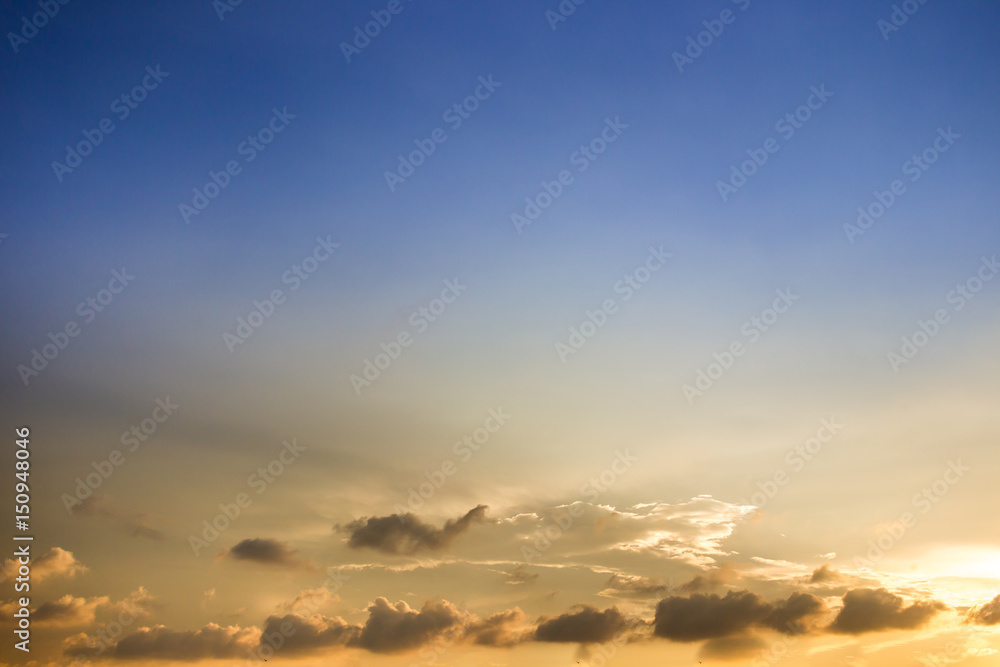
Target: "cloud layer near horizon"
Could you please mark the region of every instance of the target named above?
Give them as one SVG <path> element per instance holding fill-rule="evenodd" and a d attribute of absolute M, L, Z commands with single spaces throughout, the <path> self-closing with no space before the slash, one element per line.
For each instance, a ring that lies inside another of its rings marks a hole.
<path fill-rule="evenodd" d="M 794 635 L 857 634 L 890 630 L 915 630 L 948 607 L 935 600 L 906 601 L 883 589 L 851 589 L 844 594 L 839 610 L 830 609 L 820 598 L 800 591 L 773 602 L 747 590 L 729 590 L 725 595 L 699 594 L 665 597 L 657 602 L 653 619 L 626 614 L 615 606 L 602 609 L 584 603 L 556 616 L 542 616 L 530 623 L 519 608 L 499 611 L 483 619 L 445 600 L 431 600 L 416 610 L 403 601 L 394 603 L 379 597 L 367 607 L 367 620 L 362 624 L 352 624 L 339 617 L 290 613 L 268 616 L 261 628 L 209 624 L 196 630 L 174 630 L 163 626 L 143 627 L 121 638 L 103 654 L 106 659 L 151 659 L 196 660 L 237 657 L 262 648 L 275 633 L 283 638 L 281 650 L 289 655 L 332 650 L 358 649 L 378 654 L 404 653 L 437 643 L 508 647 L 531 642 L 591 644 L 614 642 L 620 644 L 657 638 L 680 643 L 705 642 L 702 649 L 706 657 L 747 656 L 760 650 L 762 635 L 769 632 Z M 97 638 L 80 633 L 66 641 L 64 655 L 93 654 Z M 47 607 L 50 616 L 81 617 L 85 601 L 68 599 Z M 108 602 L 104 599 L 88 603 L 94 606 Z"/>

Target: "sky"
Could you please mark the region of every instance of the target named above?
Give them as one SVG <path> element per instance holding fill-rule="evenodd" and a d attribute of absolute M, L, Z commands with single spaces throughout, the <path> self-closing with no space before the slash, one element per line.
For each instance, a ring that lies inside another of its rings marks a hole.
<path fill-rule="evenodd" d="M 1000 283 L 998 207 L 1000 7 L 989 0 L 807 3 L 789 0 L 456 2 L 195 0 L 167 4 L 14 0 L 2 8 L 0 246 L 2 477 L 11 515 L 0 556 L 0 662 L 11 665 L 254 665 L 492 666 L 722 664 L 809 666 L 1000 665 L 1000 540 L 996 515 Z"/>

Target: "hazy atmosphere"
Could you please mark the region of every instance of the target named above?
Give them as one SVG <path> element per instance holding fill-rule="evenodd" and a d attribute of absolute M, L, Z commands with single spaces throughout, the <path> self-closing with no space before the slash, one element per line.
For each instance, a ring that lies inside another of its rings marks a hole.
<path fill-rule="evenodd" d="M 337 665 L 477 667 L 744 665 L 887 667 L 926 665 L 1000 666 L 1000 519 L 996 508 L 1000 421 L 1000 188 L 1000 4 L 987 0 L 704 1 L 349 2 L 14 0 L 3 7 L 0 271 L 3 488 L 10 518 L 1 555 L 0 662 L 9 665 Z"/>

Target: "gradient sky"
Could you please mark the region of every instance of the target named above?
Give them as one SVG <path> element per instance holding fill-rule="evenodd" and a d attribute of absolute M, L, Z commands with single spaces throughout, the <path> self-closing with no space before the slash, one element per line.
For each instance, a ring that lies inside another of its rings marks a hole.
<path fill-rule="evenodd" d="M 1000 541 L 996 505 L 1000 304 L 998 203 L 1000 7 L 988 0 L 881 2 L 450 2 L 177 2 L 165 4 L 68 1 L 36 31 L 24 27 L 41 5 L 17 0 L 3 8 L 1 248 L 3 469 L 14 472 L 16 427 L 31 428 L 32 654 L 14 650 L 12 561 L 6 563 L 0 609 L 5 664 L 248 664 L 258 656 L 294 665 L 554 665 L 565 664 L 1000 665 Z M 71 172 L 57 165 L 105 119 L 115 126 Z M 435 148 L 403 181 L 385 176 L 428 140 Z M 213 176 L 227 185 L 196 215 L 183 213 Z M 374 15 L 392 19 L 360 48 L 347 48 Z M 281 130 L 259 151 L 246 142 L 267 127 Z M 862 230 L 858 210 L 885 211 Z"/>

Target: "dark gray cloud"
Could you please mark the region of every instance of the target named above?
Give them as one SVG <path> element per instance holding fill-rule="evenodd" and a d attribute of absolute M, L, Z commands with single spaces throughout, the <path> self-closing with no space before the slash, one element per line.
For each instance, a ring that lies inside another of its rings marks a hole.
<path fill-rule="evenodd" d="M 827 611 L 826 604 L 819 598 L 809 593 L 797 592 L 792 594 L 786 599 L 771 603 L 772 611 L 761 621 L 761 625 L 785 634 L 798 634 L 810 628 L 805 625 Z"/>
<path fill-rule="evenodd" d="M 254 628 L 224 627 L 211 623 L 198 630 L 192 631 L 176 631 L 160 626 L 152 628 L 143 628 L 121 639 L 113 649 L 113 656 L 118 659 L 154 659 L 188 661 L 208 659 L 245 658 L 257 645 L 259 634 Z"/>
<path fill-rule="evenodd" d="M 289 614 L 282 616 L 271 616 L 267 618 L 260 639 L 260 646 L 272 646 L 275 642 L 268 642 L 266 638 L 275 636 L 284 638 L 280 648 L 280 652 L 294 653 L 322 648 L 357 646 L 362 630 L 360 626 L 347 624 L 342 618 L 317 615 L 308 617 L 295 614 Z"/>
<path fill-rule="evenodd" d="M 742 633 L 763 620 L 771 611 L 771 607 L 759 596 L 746 590 L 728 592 L 724 598 L 717 595 L 697 594 L 687 597 L 671 596 L 660 601 L 656 608 L 654 623 L 654 635 L 672 640 L 685 642 L 724 637 Z"/>
<path fill-rule="evenodd" d="M 843 582 L 845 578 L 843 574 L 831 568 L 829 564 L 825 564 L 814 570 L 808 582 L 814 584 L 837 583 Z"/>
<path fill-rule="evenodd" d="M 385 517 L 371 517 L 354 521 L 345 527 L 351 533 L 347 545 L 352 548 L 370 548 L 384 553 L 410 555 L 425 551 L 434 551 L 446 548 L 474 523 L 485 521 L 486 505 L 478 505 L 459 519 L 447 521 L 441 529 L 425 523 L 411 513 L 390 515 Z"/>
<path fill-rule="evenodd" d="M 714 660 L 745 659 L 765 647 L 755 633 L 761 629 L 793 634 L 814 629 L 816 620 L 828 612 L 821 598 L 799 591 L 786 598 L 770 602 L 750 591 L 740 589 L 721 596 L 714 594 L 694 594 L 689 597 L 671 596 L 659 600 L 652 623 L 623 614 L 616 606 L 602 610 L 584 603 L 557 617 L 540 617 L 533 626 L 518 607 L 481 619 L 444 600 L 427 601 L 418 611 L 401 601 L 394 604 L 380 596 L 368 608 L 368 617 L 363 625 L 351 624 L 339 617 L 291 613 L 269 615 L 261 632 L 254 628 L 224 627 L 211 623 L 198 630 L 178 631 L 161 626 L 141 628 L 123 638 L 104 655 L 119 659 L 180 660 L 222 659 L 244 656 L 270 642 L 265 638 L 277 635 L 284 639 L 280 650 L 291 653 L 356 648 L 383 655 L 457 643 L 506 648 L 530 641 L 560 643 L 598 644 L 616 640 L 624 634 L 647 636 L 652 624 L 652 635 L 680 642 L 705 641 L 698 657 Z M 906 607 L 902 598 L 882 589 L 855 589 L 844 595 L 844 605 L 827 631 L 852 635 L 877 630 L 918 628 L 946 606 L 936 601 L 920 601 Z M 36 610 L 37 620 L 93 619 L 92 608 L 108 603 L 107 598 L 73 599 L 67 598 Z M 275 548 L 272 540 L 245 540 L 233 550 L 263 562 L 282 562 L 288 555 L 287 547 Z M 1000 595 L 970 613 L 970 622 L 1000 623 Z M 82 634 L 63 648 L 66 655 L 91 652 L 94 639 Z"/>
<path fill-rule="evenodd" d="M 302 616 L 297 614 L 275 615 L 267 619 L 260 641 L 262 646 L 267 642 L 265 638 L 276 633 L 287 638 L 281 650 L 295 652 L 334 647 L 361 648 L 378 653 L 390 653 L 415 649 L 435 643 L 467 642 L 483 646 L 510 647 L 530 639 L 533 631 L 525 628 L 525 614 L 518 608 L 499 612 L 483 620 L 461 612 L 449 602 L 441 600 L 426 603 L 420 611 L 412 610 L 404 601 L 392 605 L 384 598 L 378 598 L 369 608 L 369 617 L 364 626 L 350 625 L 340 617 Z"/>
<path fill-rule="evenodd" d="M 379 597 L 368 609 L 369 617 L 362 630 L 358 640 L 359 646 L 375 653 L 388 653 L 409 650 L 426 644 L 449 630 L 460 630 L 467 617 L 452 604 L 444 600 L 426 602 L 419 612 L 409 608 L 405 601 L 391 605 L 387 599 Z"/>
<path fill-rule="evenodd" d="M 278 565 L 288 567 L 299 567 L 302 563 L 294 557 L 295 552 L 285 543 L 278 540 L 267 538 L 253 538 L 242 540 L 224 554 L 232 559 L 272 565 Z"/>
<path fill-rule="evenodd" d="M 968 618 L 969 622 L 984 625 L 993 625 L 1000 624 L 1000 595 L 996 595 L 991 601 L 980 607 L 973 609 L 969 614 Z"/>
<path fill-rule="evenodd" d="M 175 631 L 162 626 L 142 628 L 126 636 L 103 654 L 108 657 L 130 660 L 169 660 L 188 661 L 244 657 L 265 646 L 278 652 L 293 654 L 325 649 L 356 648 L 382 654 L 415 650 L 436 643 L 448 645 L 454 642 L 466 642 L 485 646 L 508 647 L 530 639 L 533 631 L 524 627 L 524 613 L 517 608 L 497 613 L 484 620 L 458 610 L 452 603 L 442 600 L 427 602 L 419 611 L 412 609 L 403 601 L 392 604 L 380 596 L 368 608 L 369 616 L 364 625 L 349 624 L 343 618 L 318 615 L 305 616 L 294 613 L 268 616 L 261 632 L 255 628 L 223 627 L 211 623 L 196 631 Z M 70 656 L 96 654 L 96 642 L 93 637 L 81 634 L 64 644 L 64 654 Z M 59 609 L 59 614 L 66 616 L 70 610 Z"/>
<path fill-rule="evenodd" d="M 543 617 L 539 619 L 535 634 L 535 640 L 543 642 L 602 643 L 610 640 L 620 633 L 630 628 L 634 624 L 615 607 L 611 607 L 602 612 L 590 605 L 580 605 L 579 610 L 561 615 L 551 619 Z"/>
<path fill-rule="evenodd" d="M 785 600 L 771 603 L 754 593 L 744 590 L 729 592 L 723 597 L 713 594 L 696 594 L 689 597 L 671 596 L 660 601 L 657 606 L 654 621 L 654 635 L 675 641 L 687 642 L 742 635 L 757 627 L 764 627 L 786 633 L 797 632 L 804 623 L 825 610 L 825 606 L 819 598 L 807 593 L 795 593 Z"/>
<path fill-rule="evenodd" d="M 914 629 L 922 626 L 938 613 L 948 607 L 936 600 L 918 601 L 906 607 L 902 597 L 891 593 L 884 588 L 876 589 L 861 588 L 848 591 L 843 597 L 843 606 L 832 624 L 827 628 L 830 632 L 844 634 L 859 634 L 876 631 L 899 629 Z"/>

